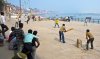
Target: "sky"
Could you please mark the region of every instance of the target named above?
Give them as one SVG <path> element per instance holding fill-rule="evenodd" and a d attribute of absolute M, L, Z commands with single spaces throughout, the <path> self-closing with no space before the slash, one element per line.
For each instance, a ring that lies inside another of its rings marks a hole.
<path fill-rule="evenodd" d="M 100 13 L 100 0 L 21 0 L 22 2 L 22 7 L 27 8 L 27 9 L 30 8 L 36 8 L 41 10 L 45 10 L 58 12 L 65 13 Z M 7 0 L 8 2 L 13 4 L 19 6 L 19 0 Z"/>

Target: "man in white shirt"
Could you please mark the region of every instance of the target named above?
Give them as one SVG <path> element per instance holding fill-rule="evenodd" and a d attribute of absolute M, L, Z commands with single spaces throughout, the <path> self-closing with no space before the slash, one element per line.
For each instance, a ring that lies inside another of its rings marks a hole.
<path fill-rule="evenodd" d="M 8 27 L 6 25 L 6 20 L 4 14 L 4 12 L 1 12 L 0 21 L 0 22 L 2 33 L 4 37 L 5 38 L 6 38 L 5 33 L 8 29 Z"/>

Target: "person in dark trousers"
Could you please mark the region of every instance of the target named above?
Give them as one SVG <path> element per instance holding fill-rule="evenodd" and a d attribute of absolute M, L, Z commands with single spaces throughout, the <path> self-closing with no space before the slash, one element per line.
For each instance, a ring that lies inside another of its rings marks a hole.
<path fill-rule="evenodd" d="M 2 33 L 4 37 L 5 38 L 6 38 L 5 33 L 5 32 L 9 30 L 9 29 L 6 24 L 6 19 L 4 15 L 4 12 L 1 12 L 0 23 L 2 31 Z"/>
<path fill-rule="evenodd" d="M 63 41 L 61 42 L 65 43 L 64 32 L 66 32 L 65 25 L 66 24 L 62 24 L 62 26 L 59 31 L 60 42 Z"/>
<path fill-rule="evenodd" d="M 15 27 L 11 27 L 11 31 L 9 35 L 8 41 L 9 43 L 12 39 L 12 35 L 11 37 L 13 31 L 15 30 Z"/>
<path fill-rule="evenodd" d="M 7 41 L 9 44 L 8 43 L 8 48 L 9 50 L 13 50 L 13 45 L 15 42 L 14 43 L 15 39 L 14 41 L 14 36 L 11 36 L 12 33 L 15 29 L 15 27 L 11 27 L 11 30 Z"/>
<path fill-rule="evenodd" d="M 28 18 L 26 22 L 27 22 L 27 25 L 30 19 L 30 16 L 26 17 Z"/>
<path fill-rule="evenodd" d="M 23 45 L 24 33 L 23 29 L 22 31 L 23 25 L 23 23 L 20 23 L 19 26 L 19 28 L 14 30 L 11 35 L 13 38 L 11 39 L 16 38 L 16 42 L 15 42 L 13 47 L 14 49 L 14 55 L 18 54 L 16 53 L 20 51 Z"/>
<path fill-rule="evenodd" d="M 0 29 L 0 46 L 3 46 L 4 42 L 4 38 L 2 34 L 2 31 Z"/>
<path fill-rule="evenodd" d="M 15 28 L 18 28 L 20 23 L 21 23 L 21 15 L 18 15 L 16 19 L 18 20 L 15 22 Z"/>
<path fill-rule="evenodd" d="M 32 16 L 33 21 L 35 21 L 35 15 Z"/>
<path fill-rule="evenodd" d="M 25 35 L 24 41 L 24 45 L 22 51 L 22 52 L 26 54 L 28 59 L 33 59 L 32 54 L 32 43 L 33 37 L 32 30 L 30 28 L 28 31 L 28 34 Z"/>
<path fill-rule="evenodd" d="M 36 36 L 38 32 L 36 31 L 34 31 L 33 34 L 35 36 L 32 41 L 33 48 L 32 46 L 33 52 L 32 53 L 33 59 L 35 59 L 36 52 L 36 48 L 38 48 L 40 44 L 40 43 L 37 36 Z"/>
<path fill-rule="evenodd" d="M 87 20 L 89 19 L 85 19 L 84 26 L 87 26 Z"/>
<path fill-rule="evenodd" d="M 93 44 L 94 38 L 92 34 L 91 34 L 89 29 L 87 29 L 86 32 L 86 36 L 87 42 L 86 47 L 87 51 L 89 49 L 88 45 L 89 45 L 90 42 L 91 44 L 91 49 L 95 48 L 93 46 Z"/>

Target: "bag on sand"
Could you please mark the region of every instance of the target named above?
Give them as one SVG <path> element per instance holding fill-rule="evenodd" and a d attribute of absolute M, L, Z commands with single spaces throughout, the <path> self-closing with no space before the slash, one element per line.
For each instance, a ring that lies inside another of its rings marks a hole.
<path fill-rule="evenodd" d="M 13 56 L 12 59 L 27 59 L 27 55 L 21 52 L 18 52 L 17 55 Z"/>

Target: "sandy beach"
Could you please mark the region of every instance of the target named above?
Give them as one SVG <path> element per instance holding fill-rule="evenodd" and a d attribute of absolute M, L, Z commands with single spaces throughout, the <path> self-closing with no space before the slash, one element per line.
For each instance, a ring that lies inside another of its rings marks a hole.
<path fill-rule="evenodd" d="M 38 32 L 39 40 L 41 44 L 39 48 L 37 49 L 36 54 L 36 59 L 99 59 L 100 57 L 100 24 L 88 23 L 88 26 L 84 26 L 84 23 L 82 22 L 73 22 L 75 21 L 68 22 L 60 21 L 60 27 L 63 23 L 66 24 L 66 29 L 73 28 L 75 29 L 65 33 L 65 39 L 66 43 L 63 43 L 59 42 L 59 28 L 54 28 L 54 21 L 50 20 L 44 21 L 35 21 L 33 22 L 32 20 L 28 22 L 30 23 L 28 24 L 24 22 L 24 26 L 23 30 L 24 30 L 26 34 L 28 30 L 28 29 L 37 30 Z M 85 36 L 86 29 L 90 29 L 92 33 L 93 34 L 95 39 L 94 42 L 94 48 L 93 50 L 89 49 L 88 51 L 84 50 L 85 48 L 86 41 Z M 13 57 L 13 52 L 8 50 L 7 47 L 7 43 L 5 43 L 4 47 L 0 47 L 0 59 L 11 59 L 12 55 Z M 77 38 L 81 39 L 82 41 L 82 48 L 77 48 L 76 45 Z M 11 21 L 7 21 L 8 27 L 11 28 L 9 27 L 14 26 L 14 22 L 16 21 L 13 20 Z M 8 31 L 6 34 L 7 34 L 10 32 Z"/>

